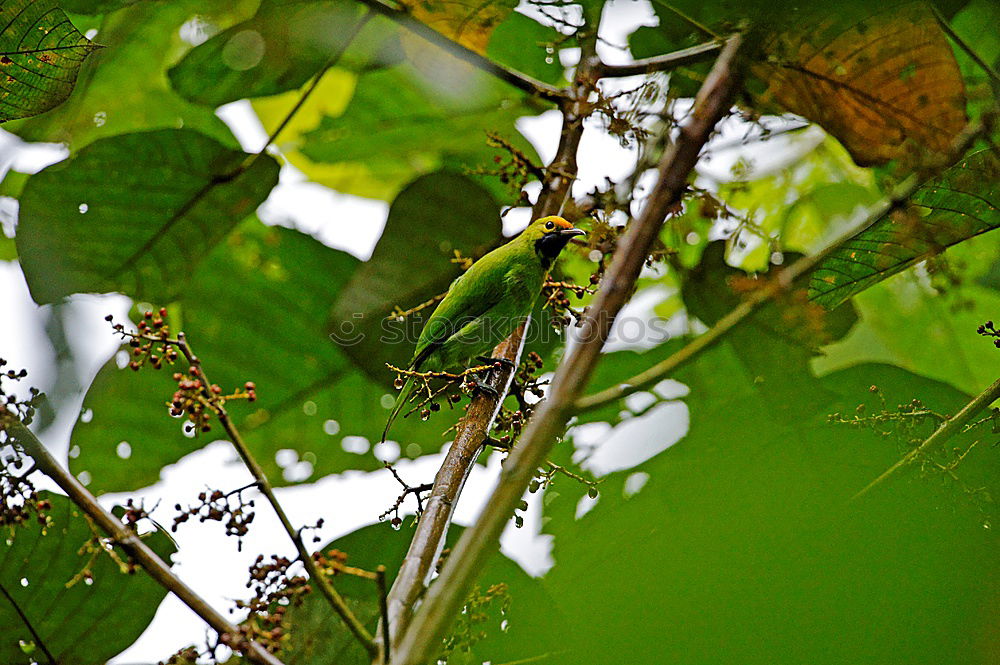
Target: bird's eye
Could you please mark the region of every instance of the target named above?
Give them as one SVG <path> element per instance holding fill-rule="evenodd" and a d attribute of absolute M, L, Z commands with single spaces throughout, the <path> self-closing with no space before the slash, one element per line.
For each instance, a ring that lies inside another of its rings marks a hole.
<path fill-rule="evenodd" d="M 548 221 L 547 223 L 546 221 L 545 227 L 548 231 L 553 229 L 555 225 L 552 221 Z"/>

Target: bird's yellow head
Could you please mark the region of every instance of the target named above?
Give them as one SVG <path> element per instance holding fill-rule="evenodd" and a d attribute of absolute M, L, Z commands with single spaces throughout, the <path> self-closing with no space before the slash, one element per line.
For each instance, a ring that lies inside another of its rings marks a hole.
<path fill-rule="evenodd" d="M 533 244 L 536 252 L 542 261 L 547 269 L 573 236 L 585 235 L 584 231 L 575 227 L 566 220 L 558 216 L 546 216 L 533 221 L 523 232 L 525 239 Z"/>

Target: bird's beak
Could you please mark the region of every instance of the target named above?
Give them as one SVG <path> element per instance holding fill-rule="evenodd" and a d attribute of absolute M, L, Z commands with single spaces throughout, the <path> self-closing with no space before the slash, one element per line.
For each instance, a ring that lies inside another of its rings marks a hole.
<path fill-rule="evenodd" d="M 563 229 L 559 230 L 559 234 L 563 236 L 571 237 L 576 236 L 585 236 L 586 232 L 581 229 L 575 228 L 570 228 L 568 229 Z"/>

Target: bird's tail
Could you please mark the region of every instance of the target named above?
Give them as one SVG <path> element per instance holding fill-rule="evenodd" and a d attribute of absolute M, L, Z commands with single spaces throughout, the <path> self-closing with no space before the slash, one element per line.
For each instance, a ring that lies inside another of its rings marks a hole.
<path fill-rule="evenodd" d="M 407 403 L 414 390 L 414 377 L 409 376 L 404 384 L 389 415 L 381 440 L 382 442 L 386 441 L 390 429 L 392 424 L 400 412 Z"/>

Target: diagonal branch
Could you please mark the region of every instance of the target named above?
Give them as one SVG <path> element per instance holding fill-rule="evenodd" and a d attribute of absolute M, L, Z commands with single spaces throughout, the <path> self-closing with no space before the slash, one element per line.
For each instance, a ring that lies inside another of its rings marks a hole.
<path fill-rule="evenodd" d="M 912 462 L 918 457 L 929 450 L 942 444 L 956 434 L 960 433 L 965 425 L 976 415 L 1000 397 L 1000 378 L 963 407 L 958 413 L 946 420 L 935 430 L 933 434 L 852 497 L 852 501 L 859 498 L 884 481 L 901 468 Z"/>
<path fill-rule="evenodd" d="M 220 423 L 249 471 L 255 480 L 255 484 L 268 501 L 278 518 L 282 526 L 295 546 L 300 560 L 311 578 L 319 587 L 325 599 L 360 644 L 371 655 L 375 655 L 377 648 L 370 633 L 350 609 L 343 598 L 324 574 L 318 568 L 315 561 L 303 542 L 300 530 L 294 528 L 284 509 L 275 496 L 272 485 L 260 465 L 250 451 L 245 441 L 226 411 L 224 404 L 219 400 L 212 404 Z M 183 332 L 179 333 L 175 343 L 190 366 L 197 367 L 205 385 L 211 385 L 198 358 L 191 349 Z"/>
<path fill-rule="evenodd" d="M 658 181 L 640 218 L 632 223 L 623 237 L 589 312 L 583 320 L 579 343 L 567 356 L 557 369 L 548 398 L 542 402 L 504 466 L 499 483 L 477 523 L 465 532 L 445 565 L 440 577 L 431 589 L 397 649 L 395 661 L 401 665 L 419 665 L 431 659 L 485 562 L 496 550 L 500 535 L 539 465 L 543 464 L 556 439 L 564 430 L 575 400 L 590 378 L 615 317 L 632 293 L 635 282 L 671 206 L 681 197 L 687 186 L 687 179 L 717 122 L 727 114 L 741 81 L 738 55 L 742 39 L 738 35 L 730 38 L 697 96 L 691 118 L 660 161 Z"/>
<path fill-rule="evenodd" d="M 716 41 L 711 41 L 699 45 L 652 57 L 637 60 L 630 64 L 614 65 L 602 63 L 598 69 L 598 75 L 602 77 L 621 77 L 648 74 L 655 72 L 667 71 L 685 65 L 703 61 L 716 54 L 721 50 L 724 42 Z"/>
<path fill-rule="evenodd" d="M 498 63 L 452 40 L 411 16 L 405 7 L 393 7 L 380 0 L 358 0 L 370 9 L 387 17 L 434 44 L 444 49 L 457 58 L 502 80 L 516 88 L 530 94 L 552 101 L 556 101 L 566 98 L 566 93 L 562 90 Z"/>
<path fill-rule="evenodd" d="M 925 181 L 954 163 L 976 140 L 984 134 L 992 121 L 992 113 L 986 113 L 981 120 L 966 127 L 945 157 L 941 159 L 934 173 L 914 174 L 894 189 L 892 193 L 862 213 L 860 222 L 818 252 L 800 259 L 778 273 L 776 277 L 767 287 L 756 290 L 706 332 L 661 362 L 611 388 L 578 399 L 573 406 L 573 412 L 590 411 L 616 401 L 631 394 L 649 389 L 718 341 L 776 295 L 789 288 L 798 279 L 814 269 L 844 244 L 891 212 L 902 207 Z"/>
<path fill-rule="evenodd" d="M 35 462 L 39 470 L 51 479 L 106 533 L 134 559 L 156 582 L 174 594 L 221 636 L 227 636 L 230 646 L 245 653 L 248 658 L 259 665 L 282 665 L 280 660 L 257 643 L 242 637 L 238 629 L 175 575 L 157 554 L 147 546 L 135 532 L 128 528 L 99 504 L 94 496 L 67 470 L 60 465 L 31 431 L 8 411 L 0 405 L 0 430 L 5 431 Z"/>
<path fill-rule="evenodd" d="M 480 393 L 473 399 L 465 416 L 458 424 L 455 438 L 435 479 L 431 495 L 416 527 L 416 531 L 388 597 L 388 612 L 394 647 L 403 638 L 412 619 L 414 606 L 424 593 L 443 547 L 454 509 L 469 473 L 487 437 L 503 398 Z M 535 218 L 556 213 L 568 195 L 577 172 L 577 152 L 584 129 L 583 120 L 592 109 L 587 102 L 596 78 L 593 73 L 599 62 L 596 53 L 596 35 L 591 34 L 583 39 L 581 60 L 576 72 L 571 99 L 562 101 L 563 123 L 557 152 L 546 172 L 548 176 L 532 214 Z M 515 367 L 519 362 L 529 321 L 525 321 L 514 333 L 494 349 L 492 357 L 506 359 Z M 512 367 L 505 366 L 498 370 L 494 386 L 499 395 L 506 395 L 514 376 Z M 388 661 L 388 654 L 382 654 L 384 663 Z"/>

